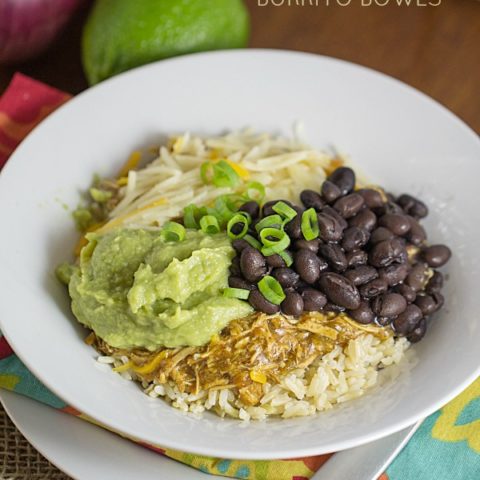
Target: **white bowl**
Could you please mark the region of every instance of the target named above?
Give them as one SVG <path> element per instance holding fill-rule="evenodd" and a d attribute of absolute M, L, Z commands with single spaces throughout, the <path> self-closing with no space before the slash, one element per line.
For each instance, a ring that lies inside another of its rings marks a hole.
<path fill-rule="evenodd" d="M 479 257 L 475 239 L 480 236 L 478 221 L 480 158 L 480 142 L 477 136 L 450 112 L 422 94 L 384 75 L 341 61 L 306 54 L 276 51 L 245 50 L 200 54 L 157 63 L 123 74 L 77 96 L 43 122 L 19 147 L 0 176 L 0 266 L 0 325 L 9 342 L 28 367 L 51 389 L 70 404 L 104 424 L 136 438 L 175 449 L 220 457 L 258 459 L 308 456 L 352 447 L 400 430 L 437 409 L 465 388 L 480 372 L 480 333 L 476 294 L 480 281 Z M 446 306 L 432 322 L 424 340 L 413 347 L 419 363 L 410 371 L 403 371 L 397 380 L 339 408 L 312 417 L 244 423 L 207 414 L 199 418 L 179 412 L 161 401 L 146 397 L 136 385 L 96 366 L 95 352 L 82 341 L 85 333 L 70 313 L 68 296 L 52 272 L 58 263 L 69 258 L 77 236 L 64 204 L 75 207 L 80 190 L 89 186 L 93 173 L 108 174 L 116 171 L 132 149 L 146 145 L 164 135 L 188 130 L 201 133 L 216 133 L 249 125 L 257 129 L 287 133 L 295 120 L 302 120 L 307 128 L 307 141 L 316 146 L 334 145 L 350 155 L 362 170 L 392 191 L 419 194 L 432 208 L 427 223 L 431 241 L 450 244 L 454 254 L 447 267 Z"/>

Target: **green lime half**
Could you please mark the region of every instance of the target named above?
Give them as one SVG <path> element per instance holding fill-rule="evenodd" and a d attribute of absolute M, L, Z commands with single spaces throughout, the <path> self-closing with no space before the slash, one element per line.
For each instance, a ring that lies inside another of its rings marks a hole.
<path fill-rule="evenodd" d="M 245 6 L 241 0 L 96 0 L 85 26 L 82 41 L 82 58 L 85 71 L 90 84 L 94 84 L 123 71 L 157 60 L 188 53 L 211 50 L 243 47 L 247 44 L 249 33 L 249 16 Z"/>

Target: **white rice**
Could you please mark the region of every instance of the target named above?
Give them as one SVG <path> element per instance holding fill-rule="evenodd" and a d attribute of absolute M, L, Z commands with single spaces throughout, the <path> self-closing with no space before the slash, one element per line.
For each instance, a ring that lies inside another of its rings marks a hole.
<path fill-rule="evenodd" d="M 305 369 L 297 369 L 284 376 L 279 384 L 267 383 L 263 385 L 264 394 L 258 406 L 244 405 L 231 389 L 211 390 L 207 392 L 203 390 L 195 394 L 181 393 L 173 382 L 160 385 L 155 381 L 150 383 L 142 382 L 145 393 L 152 398 L 161 397 L 179 410 L 200 414 L 206 410 L 211 410 L 221 416 L 230 416 L 244 421 L 265 419 L 268 415 L 275 415 L 287 418 L 312 415 L 317 412 L 330 409 L 336 405 L 359 397 L 378 383 L 380 371 L 393 364 L 399 364 L 410 344 L 406 338 L 395 339 L 391 337 L 383 341 L 370 334 L 364 334 L 353 340 L 343 349 L 339 346 Z M 128 358 L 98 357 L 99 363 L 119 366 L 125 363 Z M 122 378 L 135 380 L 135 373 L 131 370 L 121 373 Z"/>

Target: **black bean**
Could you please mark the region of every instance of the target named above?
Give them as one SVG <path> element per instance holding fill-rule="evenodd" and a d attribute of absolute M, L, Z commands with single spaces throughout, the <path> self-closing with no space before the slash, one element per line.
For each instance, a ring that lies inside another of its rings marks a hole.
<path fill-rule="evenodd" d="M 239 207 L 239 211 L 242 211 L 247 213 L 254 219 L 258 217 L 260 212 L 260 208 L 257 202 L 255 201 L 250 201 L 243 204 L 243 205 Z"/>
<path fill-rule="evenodd" d="M 370 232 L 375 228 L 377 222 L 377 218 L 373 211 L 369 209 L 362 209 L 358 214 L 353 217 L 349 219 L 349 226 L 361 228 Z"/>
<path fill-rule="evenodd" d="M 347 269 L 348 263 L 344 252 L 340 246 L 336 244 L 322 244 L 319 248 L 319 254 L 325 259 L 332 269 L 338 272 L 342 272 Z"/>
<path fill-rule="evenodd" d="M 286 264 L 284 260 L 281 256 L 277 254 L 272 254 L 274 255 L 265 256 L 267 265 L 273 268 L 275 268 L 286 267 Z"/>
<path fill-rule="evenodd" d="M 424 336 L 426 332 L 427 327 L 427 323 L 425 319 L 426 318 L 422 318 L 411 333 L 407 336 L 407 338 L 411 343 L 415 343 L 421 340 Z"/>
<path fill-rule="evenodd" d="M 322 184 L 321 191 L 321 193 L 323 197 L 327 203 L 332 203 L 338 198 L 342 195 L 342 193 L 339 187 L 333 183 L 327 180 Z"/>
<path fill-rule="evenodd" d="M 321 197 L 320 194 L 312 190 L 303 190 L 300 195 L 300 199 L 303 204 L 306 208 L 313 208 L 317 211 L 320 211 L 323 206 L 324 206 L 324 202 Z"/>
<path fill-rule="evenodd" d="M 416 246 L 422 245 L 425 241 L 427 237 L 425 230 L 416 219 L 411 216 L 407 216 L 410 223 L 410 230 L 406 235 L 406 239 L 411 243 Z"/>
<path fill-rule="evenodd" d="M 362 297 L 362 298 L 369 299 L 386 292 L 388 288 L 388 284 L 382 279 L 376 278 L 363 285 L 359 287 L 359 291 Z"/>
<path fill-rule="evenodd" d="M 433 245 L 426 248 L 422 251 L 422 257 L 427 263 L 430 267 L 437 268 L 443 266 L 450 259 L 451 255 L 451 250 L 447 246 L 443 245 Z"/>
<path fill-rule="evenodd" d="M 405 235 L 409 231 L 411 227 L 409 219 L 406 215 L 396 214 L 386 214 L 379 218 L 378 222 L 379 226 L 382 226 L 387 228 L 396 235 L 401 236 Z"/>
<path fill-rule="evenodd" d="M 331 216 L 326 214 L 321 213 L 317 215 L 317 216 L 320 233 L 320 238 L 328 242 L 336 242 L 340 240 L 343 233 L 343 229 L 337 220 Z"/>
<path fill-rule="evenodd" d="M 379 208 L 383 206 L 384 202 L 381 194 L 377 190 L 371 189 L 360 189 L 355 192 L 364 197 L 365 205 L 369 208 Z"/>
<path fill-rule="evenodd" d="M 428 215 L 428 208 L 423 202 L 412 196 L 407 194 L 403 194 L 398 198 L 397 202 L 403 209 L 407 213 L 412 216 L 418 218 L 422 218 Z"/>
<path fill-rule="evenodd" d="M 248 290 L 253 290 L 257 287 L 255 285 L 251 283 L 240 277 L 234 276 L 230 276 L 228 280 L 229 287 L 234 288 L 236 288 Z"/>
<path fill-rule="evenodd" d="M 295 217 L 289 222 L 285 225 L 284 229 L 285 231 L 292 240 L 295 239 L 299 239 L 303 238 L 301 228 L 301 214 L 297 214 L 297 216 Z"/>
<path fill-rule="evenodd" d="M 287 315 L 298 316 L 302 314 L 304 307 L 304 302 L 302 296 L 298 293 L 294 291 L 287 293 L 285 300 L 281 304 L 281 308 L 283 312 Z"/>
<path fill-rule="evenodd" d="M 348 227 L 348 223 L 347 222 L 335 209 L 328 205 L 323 208 L 322 209 L 321 213 L 328 215 L 336 219 L 340 225 L 342 229 L 342 230 Z"/>
<path fill-rule="evenodd" d="M 369 254 L 369 260 L 370 264 L 376 267 L 385 267 L 390 265 L 395 262 L 399 262 L 400 263 L 406 261 L 407 255 L 404 241 L 397 237 L 390 238 L 392 239 L 382 241 L 374 245 Z"/>
<path fill-rule="evenodd" d="M 396 201 L 396 197 L 390 192 L 385 192 L 386 198 L 387 196 L 387 201 L 390 202 L 395 203 Z"/>
<path fill-rule="evenodd" d="M 365 284 L 378 277 L 378 273 L 376 269 L 370 266 L 363 265 L 352 269 L 347 270 L 343 275 L 349 280 L 356 286 L 360 286 Z"/>
<path fill-rule="evenodd" d="M 270 302 L 257 290 L 254 290 L 250 292 L 248 300 L 250 304 L 255 310 L 263 312 L 271 315 L 280 312 L 280 307 Z"/>
<path fill-rule="evenodd" d="M 271 275 L 280 283 L 282 287 L 286 288 L 295 287 L 298 283 L 299 279 L 299 275 L 295 271 L 290 268 L 276 268 L 272 270 Z"/>
<path fill-rule="evenodd" d="M 306 289 L 312 288 L 311 285 L 307 284 L 307 283 L 300 279 L 298 282 L 297 286 L 296 284 L 295 290 L 301 293 Z"/>
<path fill-rule="evenodd" d="M 342 246 L 345 251 L 351 251 L 356 250 L 366 245 L 369 239 L 370 235 L 368 231 L 358 227 L 353 226 L 346 229 L 343 234 Z"/>
<path fill-rule="evenodd" d="M 362 324 L 368 324 L 374 322 L 375 316 L 369 305 L 369 303 L 365 301 L 361 301 L 360 305 L 357 309 L 348 311 L 348 315 L 352 318 L 358 322 Z"/>
<path fill-rule="evenodd" d="M 444 279 L 443 275 L 441 272 L 435 271 L 433 275 L 428 282 L 425 288 L 425 289 L 428 294 L 439 293 L 443 287 Z"/>
<path fill-rule="evenodd" d="M 405 212 L 403 210 L 401 206 L 396 203 L 394 202 L 396 201 L 389 200 L 384 206 L 384 214 L 393 214 L 404 215 Z M 387 194 L 387 196 L 389 195 L 391 194 Z"/>
<path fill-rule="evenodd" d="M 386 240 L 388 240 L 394 237 L 394 234 L 388 229 L 384 227 L 377 227 L 371 234 L 370 238 L 370 242 L 372 245 L 380 242 Z"/>
<path fill-rule="evenodd" d="M 300 276 L 301 279 L 310 284 L 315 283 L 319 278 L 321 269 L 320 262 L 319 258 L 312 251 L 305 249 L 301 249 L 294 253 L 294 262 L 293 264 L 296 271 Z"/>
<path fill-rule="evenodd" d="M 340 167 L 335 170 L 329 175 L 328 180 L 338 186 L 343 196 L 354 190 L 355 184 L 355 173 L 351 168 L 347 167 Z"/>
<path fill-rule="evenodd" d="M 263 217 L 275 214 L 276 213 L 273 209 L 272 207 L 279 201 L 277 200 L 272 200 L 274 201 L 269 201 L 264 204 L 262 208 L 262 217 Z"/>
<path fill-rule="evenodd" d="M 301 295 L 304 302 L 304 311 L 320 311 L 324 307 L 327 302 L 326 296 L 321 292 L 315 289 L 307 288 L 302 291 Z"/>
<path fill-rule="evenodd" d="M 412 288 L 409 286 L 405 284 L 399 284 L 395 289 L 395 291 L 405 297 L 406 300 L 409 304 L 414 302 L 416 297 L 416 291 Z"/>
<path fill-rule="evenodd" d="M 402 335 L 406 335 L 411 332 L 422 318 L 423 316 L 422 311 L 416 305 L 412 304 L 406 307 L 405 311 L 400 314 L 395 318 L 393 322 L 393 326 L 396 332 Z"/>
<path fill-rule="evenodd" d="M 425 317 L 426 316 L 431 315 L 442 307 L 444 303 L 444 297 L 439 293 L 435 293 L 432 295 L 417 295 L 415 302 L 415 304 L 419 307 Z"/>
<path fill-rule="evenodd" d="M 320 245 L 321 244 L 321 240 L 317 239 L 310 240 L 308 241 L 304 239 L 299 239 L 294 242 L 294 248 L 298 250 L 303 248 L 306 249 L 310 250 L 315 253 L 317 253 Z"/>
<path fill-rule="evenodd" d="M 384 317 L 395 317 L 405 311 L 407 307 L 407 303 L 404 297 L 397 293 L 387 293 L 375 297 L 372 302 L 371 306 L 373 311 L 379 316 Z"/>
<path fill-rule="evenodd" d="M 319 281 L 319 285 L 321 289 L 332 303 L 351 310 L 357 309 L 360 305 L 360 295 L 356 287 L 346 278 L 336 273 L 329 272 L 321 274 Z"/>
<path fill-rule="evenodd" d="M 364 265 L 367 263 L 368 259 L 368 255 L 365 251 L 361 250 L 356 250 L 358 251 L 347 252 L 346 255 L 347 260 L 349 268 L 350 267 L 355 267 L 360 265 Z"/>
<path fill-rule="evenodd" d="M 231 275 L 234 276 L 241 276 L 240 259 L 240 258 L 241 257 L 237 256 L 233 258 L 232 261 L 231 265 L 229 269 Z"/>
<path fill-rule="evenodd" d="M 239 253 L 245 248 L 250 246 L 248 242 L 246 240 L 242 239 L 235 239 L 232 243 L 233 248 Z"/>
<path fill-rule="evenodd" d="M 240 266 L 243 277 L 247 280 L 251 282 L 257 282 L 260 278 L 266 274 L 267 269 L 266 264 L 266 260 L 260 252 L 252 247 L 250 246 L 243 249 L 240 258 Z"/>
<path fill-rule="evenodd" d="M 427 281 L 427 266 L 422 263 L 416 263 L 412 268 L 405 281 L 405 283 L 409 286 L 416 292 L 423 290 Z"/>
<path fill-rule="evenodd" d="M 340 313 L 345 311 L 346 309 L 343 307 L 333 303 L 329 302 L 327 302 L 323 308 L 324 311 L 336 313 Z"/>
<path fill-rule="evenodd" d="M 346 219 L 350 218 L 354 216 L 361 210 L 364 205 L 364 200 L 362 196 L 356 193 L 352 193 L 350 194 L 338 199 L 334 204 L 334 208 L 342 217 Z"/>
<path fill-rule="evenodd" d="M 389 286 L 394 286 L 404 281 L 407 276 L 409 272 L 408 264 L 395 264 L 378 270 L 379 277 L 385 280 Z"/>

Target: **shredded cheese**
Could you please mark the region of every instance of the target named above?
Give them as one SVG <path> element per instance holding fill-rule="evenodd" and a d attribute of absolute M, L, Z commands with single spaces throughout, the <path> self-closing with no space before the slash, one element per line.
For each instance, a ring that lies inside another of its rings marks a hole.
<path fill-rule="evenodd" d="M 162 147 L 158 150 L 159 156 L 143 168 L 132 170 L 140 160 L 139 152 L 134 152 L 117 179 L 117 184 L 121 186 L 121 200 L 112 211 L 108 222 L 102 232 L 127 223 L 136 227 L 159 226 L 171 219 L 182 215 L 185 207 L 191 203 L 201 206 L 208 206 L 220 195 L 234 193 L 244 193 L 248 182 L 258 182 L 266 187 L 266 200 L 282 198 L 298 203 L 301 189 L 317 189 L 333 168 L 344 163 L 344 159 L 337 155 L 313 149 L 303 143 L 297 138 L 278 137 L 263 133 L 256 133 L 248 129 L 214 137 L 202 137 L 189 134 L 173 137 L 167 142 L 168 147 Z M 241 178 L 241 184 L 230 187 L 217 188 L 213 185 L 205 185 L 200 176 L 200 166 L 207 161 L 219 161 L 221 158 L 227 162 Z"/>
<path fill-rule="evenodd" d="M 135 169 L 138 165 L 141 159 L 142 155 L 140 151 L 134 151 L 130 156 L 126 162 L 119 171 L 118 178 L 126 177 L 127 176 L 129 171 Z"/>
<path fill-rule="evenodd" d="M 134 364 L 131 365 L 132 370 L 133 370 L 137 373 L 141 374 L 145 374 L 152 373 L 160 365 L 161 361 L 165 359 L 168 353 L 168 350 L 162 350 L 159 354 L 154 357 L 151 361 L 141 366 L 138 366 Z"/>

